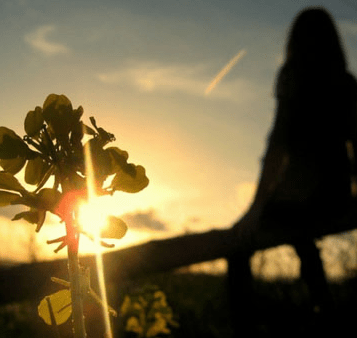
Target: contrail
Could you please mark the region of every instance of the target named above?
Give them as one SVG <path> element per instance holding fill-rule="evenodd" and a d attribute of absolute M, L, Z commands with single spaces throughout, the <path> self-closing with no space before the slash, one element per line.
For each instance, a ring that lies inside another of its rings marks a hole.
<path fill-rule="evenodd" d="M 207 96 L 223 78 L 236 64 L 242 57 L 246 55 L 247 51 L 244 49 L 240 51 L 227 63 L 227 64 L 216 76 L 211 82 L 205 91 L 205 93 Z"/>

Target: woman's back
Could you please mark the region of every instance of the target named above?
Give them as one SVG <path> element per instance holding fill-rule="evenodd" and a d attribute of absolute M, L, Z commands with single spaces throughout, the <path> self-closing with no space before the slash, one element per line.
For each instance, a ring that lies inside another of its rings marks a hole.
<path fill-rule="evenodd" d="M 335 214 L 343 211 L 351 197 L 350 184 L 350 164 L 345 142 L 354 138 L 356 131 L 356 119 L 357 85 L 355 80 L 345 69 L 344 55 L 331 19 L 325 11 L 318 9 L 313 9 L 304 12 L 299 16 L 293 26 L 288 44 L 286 61 L 278 75 L 276 93 L 278 106 L 274 126 L 270 136 L 256 198 L 265 205 L 262 216 L 269 217 L 275 213 L 285 217 L 287 213 L 297 213 L 303 217 L 312 213 L 320 218 L 327 209 Z"/>
<path fill-rule="evenodd" d="M 291 157 L 302 157 L 309 161 L 314 161 L 319 166 L 328 170 L 329 166 L 324 165 L 329 162 L 331 166 L 338 163 L 333 159 L 347 159 L 346 142 L 352 138 L 355 131 L 356 116 L 357 86 L 355 79 L 349 73 L 344 73 L 337 76 L 326 78 L 326 76 L 314 79 L 313 75 L 306 79 L 306 83 L 302 82 L 299 88 L 287 89 L 291 85 L 285 79 L 285 74 L 290 72 L 285 68 L 281 71 L 278 81 L 278 93 L 277 97 L 279 104 L 275 125 L 270 138 L 272 142 L 283 142 Z M 294 77 L 290 78 L 294 81 Z"/>

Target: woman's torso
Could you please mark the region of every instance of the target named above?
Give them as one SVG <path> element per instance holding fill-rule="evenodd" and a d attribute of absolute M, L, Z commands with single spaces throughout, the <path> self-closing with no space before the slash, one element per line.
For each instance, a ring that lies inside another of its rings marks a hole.
<path fill-rule="evenodd" d="M 320 214 L 325 209 L 335 213 L 343 210 L 350 197 L 350 166 L 346 146 L 346 141 L 351 138 L 351 133 L 355 130 L 354 126 L 356 110 L 356 83 L 353 77 L 346 73 L 331 78 L 327 75 L 312 74 L 304 81 L 302 76 L 294 76 L 283 70 L 280 75 L 277 90 L 278 102 L 283 108 L 277 113 L 282 115 L 277 117 L 270 139 L 274 143 L 282 142 L 286 148 L 289 160 L 285 171 L 266 206 L 266 210 L 270 213 L 276 209 L 298 210 L 301 215 L 305 212 Z"/>

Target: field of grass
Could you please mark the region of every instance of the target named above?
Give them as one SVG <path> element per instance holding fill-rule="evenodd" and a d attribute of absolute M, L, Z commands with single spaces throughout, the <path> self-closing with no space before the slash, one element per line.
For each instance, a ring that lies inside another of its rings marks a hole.
<path fill-rule="evenodd" d="M 254 316 L 250 318 L 235 318 L 234 321 L 242 322 L 249 332 L 241 332 L 238 336 L 245 337 L 253 334 L 257 337 L 300 337 L 304 334 L 317 334 L 321 336 L 334 330 L 341 334 L 350 332 L 357 314 L 357 278 L 352 278 L 343 282 L 329 284 L 336 304 L 336 311 L 330 315 L 325 315 L 312 311 L 306 286 L 301 280 L 283 280 L 271 282 L 260 280 L 255 280 L 254 285 L 255 294 L 253 300 Z M 147 284 L 157 285 L 166 293 L 168 302 L 175 314 L 175 318 L 180 324 L 180 328 L 173 328 L 170 337 L 196 338 L 201 337 L 234 337 L 228 309 L 228 299 L 225 275 L 218 276 L 203 274 L 177 273 L 162 273 L 147 278 L 129 282 L 121 286 L 121 292 L 116 296 L 119 305 L 125 293 L 130 293 Z M 37 317 L 36 303 L 26 302 L 19 304 L 13 304 L 0 308 L 0 338 L 44 337 L 56 337 L 53 331 L 43 323 L 41 319 Z M 87 312 L 88 322 L 87 328 L 88 338 L 94 338 L 101 337 L 101 329 L 98 325 L 98 315 Z M 61 338 L 71 337 L 70 323 L 61 326 Z M 120 326 L 116 325 L 116 337 L 135 337 L 123 332 Z M 96 307 L 92 304 L 88 304 L 91 309 Z"/>

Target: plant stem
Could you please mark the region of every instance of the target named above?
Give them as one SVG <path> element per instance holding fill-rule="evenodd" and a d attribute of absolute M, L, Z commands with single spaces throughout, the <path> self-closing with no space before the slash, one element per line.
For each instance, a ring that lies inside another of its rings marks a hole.
<path fill-rule="evenodd" d="M 68 263 L 69 279 L 71 287 L 72 311 L 73 320 L 74 338 L 86 338 L 85 324 L 84 320 L 82 298 L 81 286 L 80 277 L 81 279 L 80 270 L 78 256 L 78 235 L 75 231 L 72 225 L 66 223 L 67 233 L 68 238 L 69 236 L 68 251 Z"/>

